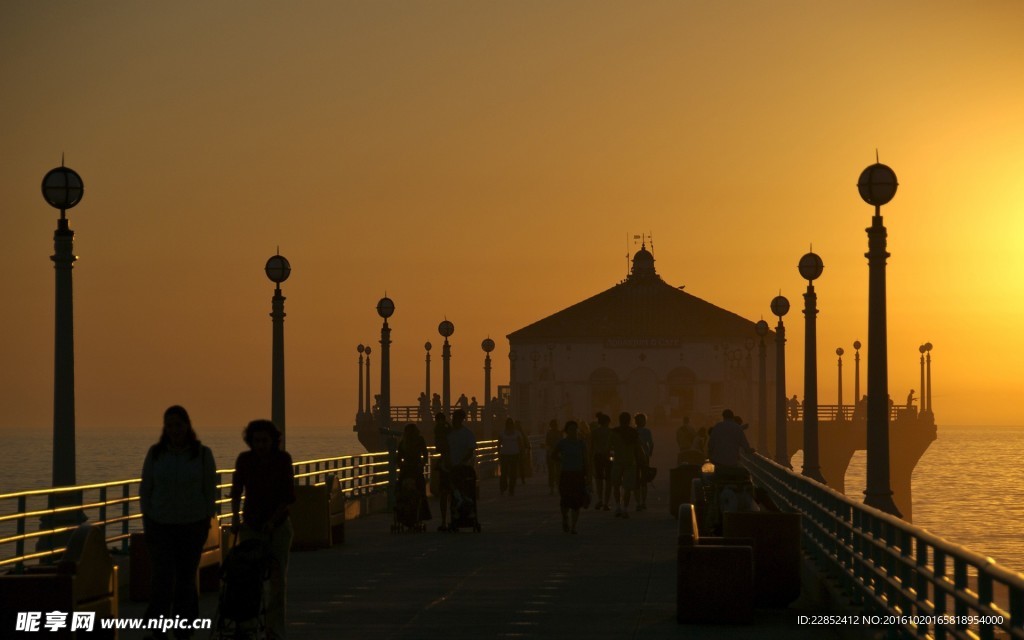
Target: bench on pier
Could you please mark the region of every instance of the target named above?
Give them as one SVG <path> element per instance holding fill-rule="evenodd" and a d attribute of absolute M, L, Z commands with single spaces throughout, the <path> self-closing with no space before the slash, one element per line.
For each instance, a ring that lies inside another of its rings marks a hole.
<path fill-rule="evenodd" d="M 43 627 L 46 621 L 44 613 L 57 611 L 69 614 L 64 621 L 65 627 L 57 631 L 53 637 L 64 638 L 74 637 L 71 632 L 72 612 L 95 612 L 94 630 L 99 628 L 99 619 L 118 617 L 118 592 L 117 569 L 106 546 L 103 529 L 85 523 L 72 532 L 62 557 L 56 564 L 26 567 L 25 573 L 0 575 L 0 622 L 6 632 L 16 628 L 16 617 L 19 612 L 42 612 L 44 617 L 39 623 L 46 636 L 50 638 L 51 632 Z"/>
<path fill-rule="evenodd" d="M 678 515 L 677 563 L 677 622 L 681 624 L 709 623 L 746 624 L 752 622 L 754 595 L 754 563 L 753 538 L 706 537 L 700 535 L 696 510 L 692 503 L 680 504 Z"/>
<path fill-rule="evenodd" d="M 129 597 L 134 602 L 141 602 L 149 600 L 152 580 L 152 565 L 144 532 L 134 532 L 129 536 Z M 223 557 L 222 530 L 218 520 L 214 515 L 201 555 L 197 575 L 198 584 L 201 592 L 217 591 L 220 586 L 220 569 Z"/>
<path fill-rule="evenodd" d="M 292 548 L 296 550 L 315 550 L 345 543 L 346 501 L 338 479 L 332 474 L 325 483 L 314 485 L 297 485 L 295 488 L 296 502 L 289 507 L 294 533 Z"/>
<path fill-rule="evenodd" d="M 762 510 L 758 512 L 723 512 L 723 535 L 728 538 L 744 538 L 753 540 L 754 572 L 754 603 L 759 606 L 785 608 L 801 594 L 801 557 L 800 548 L 801 514 Z"/>

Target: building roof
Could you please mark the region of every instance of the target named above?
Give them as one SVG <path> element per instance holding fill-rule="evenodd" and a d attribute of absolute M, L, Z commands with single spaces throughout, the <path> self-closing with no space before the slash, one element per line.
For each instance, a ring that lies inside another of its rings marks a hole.
<path fill-rule="evenodd" d="M 665 283 L 655 271 L 653 255 L 643 247 L 633 256 L 633 267 L 627 279 L 609 289 L 511 333 L 506 337 L 511 341 L 596 341 L 623 340 L 626 347 L 629 340 L 668 340 L 674 342 L 714 342 L 755 336 L 755 323 Z"/>

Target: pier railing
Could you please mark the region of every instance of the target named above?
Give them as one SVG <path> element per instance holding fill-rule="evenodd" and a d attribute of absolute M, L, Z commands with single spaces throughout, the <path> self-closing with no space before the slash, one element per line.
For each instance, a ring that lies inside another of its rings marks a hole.
<path fill-rule="evenodd" d="M 883 512 L 867 506 L 754 453 L 745 459 L 756 485 L 765 490 L 781 509 L 803 514 L 802 545 L 820 570 L 838 582 L 841 589 L 879 626 L 898 628 L 904 636 L 936 638 L 990 639 L 997 637 L 1024 639 L 1024 574 L 1011 571 L 982 556 Z"/>
<path fill-rule="evenodd" d="M 140 478 L 119 481 L 0 494 L 0 572 L 11 569 L 19 573 L 30 562 L 47 562 L 64 552 L 63 541 L 83 521 L 104 529 L 107 546 L 127 551 L 131 533 L 142 529 L 139 495 Z M 386 451 L 301 461 L 292 465 L 297 484 L 324 484 L 331 475 L 338 479 L 344 496 L 353 498 L 387 490 L 397 476 L 395 454 Z M 217 518 L 223 521 L 231 521 L 230 492 L 233 469 L 217 470 Z M 497 460 L 497 442 L 492 440 L 478 442 L 476 457 L 477 465 L 493 465 Z M 429 477 L 429 469 L 424 472 Z"/>

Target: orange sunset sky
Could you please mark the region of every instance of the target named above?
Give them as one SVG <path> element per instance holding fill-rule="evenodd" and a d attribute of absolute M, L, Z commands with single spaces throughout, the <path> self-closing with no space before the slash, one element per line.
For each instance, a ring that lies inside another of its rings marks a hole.
<path fill-rule="evenodd" d="M 453 393 L 482 396 L 483 337 L 496 339 L 494 384 L 509 380 L 506 334 L 616 284 L 625 274 L 626 236 L 653 232 L 658 272 L 667 282 L 750 319 L 771 318 L 768 303 L 780 290 L 790 298 L 787 388 L 802 394 L 802 281 L 795 265 L 812 244 L 826 266 L 817 283 L 820 401 L 836 402 L 835 347 L 844 347 L 845 399 L 852 398 L 852 342 L 867 340 L 867 235 L 872 209 L 857 196 L 856 177 L 879 155 L 899 175 L 899 193 L 883 210 L 889 234 L 888 295 L 890 390 L 898 403 L 918 384 L 918 345 L 933 342 L 933 402 L 938 424 L 1022 425 L 1024 342 L 1024 3 L 1016 2 L 358 2 L 3 2 L 0 9 L 0 268 L 5 275 L 0 340 L 0 427 L 46 429 L 52 424 L 54 274 L 50 257 L 57 213 L 42 201 L 39 181 L 62 158 L 85 179 L 85 199 L 69 213 L 78 257 L 74 273 L 78 427 L 158 427 L 163 408 L 177 402 L 189 408 L 198 429 L 237 426 L 270 413 L 270 284 L 262 267 L 278 246 L 294 269 L 285 285 L 288 428 L 352 425 L 356 407 L 356 344 L 380 340 L 375 304 L 386 291 L 398 307 L 392 323 L 393 404 L 412 404 L 423 386 L 423 342 L 441 343 L 436 324 L 453 320 Z M 440 392 L 440 357 L 435 357 L 433 389 Z"/>

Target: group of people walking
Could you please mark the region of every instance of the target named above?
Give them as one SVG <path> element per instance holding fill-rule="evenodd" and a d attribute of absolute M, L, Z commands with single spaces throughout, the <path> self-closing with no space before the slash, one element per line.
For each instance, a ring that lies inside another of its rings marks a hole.
<path fill-rule="evenodd" d="M 150 447 L 144 461 L 139 495 L 146 545 L 153 569 L 150 596 L 146 617 L 152 619 L 175 616 L 190 619 L 199 617 L 196 575 L 205 542 L 212 526 L 216 526 L 217 468 L 212 451 L 199 440 L 186 410 L 175 404 L 164 411 L 162 432 L 157 443 Z M 254 538 L 262 540 L 271 553 L 270 593 L 267 605 L 267 625 L 270 638 L 285 638 L 285 591 L 288 557 L 293 535 L 288 506 L 295 501 L 292 457 L 280 447 L 281 433 L 270 420 L 254 420 L 243 430 L 242 439 L 249 448 L 237 456 L 230 495 L 233 519 L 231 529 L 240 542 Z M 174 629 L 175 638 L 191 637 L 191 630 Z M 165 632 L 156 632 L 150 637 L 157 639 L 168 637 Z"/>

